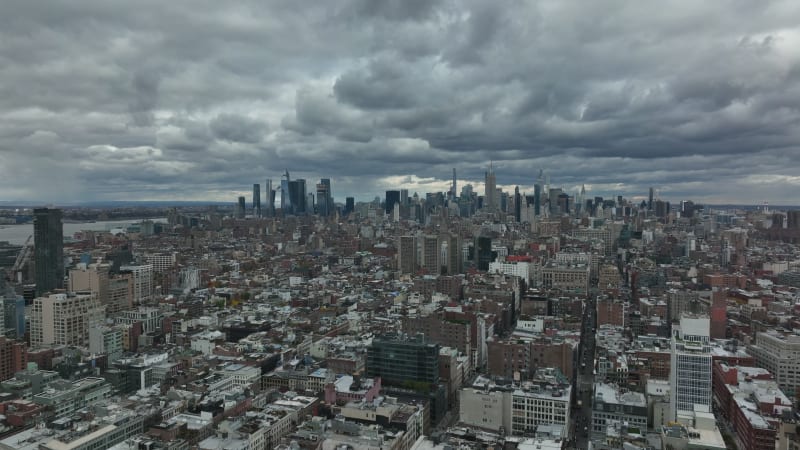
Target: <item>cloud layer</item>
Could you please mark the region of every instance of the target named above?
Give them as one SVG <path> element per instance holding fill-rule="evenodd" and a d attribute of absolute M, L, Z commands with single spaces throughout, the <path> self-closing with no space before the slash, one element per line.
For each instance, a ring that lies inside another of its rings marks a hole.
<path fill-rule="evenodd" d="M 159 199 L 232 201 L 269 177 L 277 184 L 284 169 L 315 184 L 320 177 L 331 178 L 337 201 L 350 194 L 366 200 L 401 183 L 412 191 L 446 190 L 454 166 L 462 185 L 470 181 L 480 192 L 485 168 L 493 160 L 499 185 L 529 190 L 541 168 L 550 174 L 552 184 L 573 192 L 584 182 L 592 195 L 643 197 L 651 185 L 666 199 L 692 198 L 702 202 L 797 204 L 800 179 L 800 5 L 795 1 L 658 2 L 566 1 L 344 0 L 297 3 L 293 1 L 218 2 L 213 0 L 113 2 L 97 0 L 40 3 L 22 0 L 5 0 L 0 10 L 0 200 L 66 201 Z"/>

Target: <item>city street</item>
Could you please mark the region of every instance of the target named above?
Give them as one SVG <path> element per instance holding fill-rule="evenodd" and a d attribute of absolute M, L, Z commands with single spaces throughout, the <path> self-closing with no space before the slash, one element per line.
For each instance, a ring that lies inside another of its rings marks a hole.
<path fill-rule="evenodd" d="M 575 448 L 580 449 L 588 448 L 588 432 L 591 426 L 591 403 L 592 387 L 594 380 L 593 370 L 594 366 L 595 332 L 596 322 L 595 295 L 591 295 L 590 299 L 586 301 L 578 360 L 578 373 L 576 381 L 576 402 L 581 401 L 582 405 L 575 408 L 574 423 Z"/>

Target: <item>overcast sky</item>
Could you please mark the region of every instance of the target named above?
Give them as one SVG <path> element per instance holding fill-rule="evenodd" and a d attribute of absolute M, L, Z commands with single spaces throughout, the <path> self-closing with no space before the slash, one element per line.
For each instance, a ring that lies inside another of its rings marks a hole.
<path fill-rule="evenodd" d="M 494 161 L 498 186 L 530 192 L 540 168 L 550 175 L 552 184 L 573 193 L 584 182 L 590 195 L 644 197 L 653 185 L 664 199 L 724 203 L 800 204 L 800 1 L 781 1 L 436 1 L 430 0 L 218 1 L 3 0 L 0 4 L 0 200 L 26 200 L 53 203 L 87 200 L 233 200 L 269 177 L 277 185 L 284 170 L 312 184 L 329 176 L 337 202 L 349 195 L 366 200 L 395 187 L 420 192 L 447 190 L 454 166 L 459 174 L 459 189 L 469 181 L 482 194 L 483 175 L 490 160 Z"/>

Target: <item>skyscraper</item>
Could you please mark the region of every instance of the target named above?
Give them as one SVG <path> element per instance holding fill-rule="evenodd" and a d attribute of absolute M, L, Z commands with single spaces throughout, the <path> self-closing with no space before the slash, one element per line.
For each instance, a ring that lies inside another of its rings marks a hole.
<path fill-rule="evenodd" d="M 237 200 L 236 209 L 235 214 L 237 218 L 243 218 L 245 217 L 246 207 L 246 201 L 244 196 L 239 196 Z"/>
<path fill-rule="evenodd" d="M 559 213 L 559 209 L 558 198 L 561 193 L 562 195 L 562 188 L 550 188 L 548 193 L 549 209 L 549 213 L 552 215 L 556 215 Z"/>
<path fill-rule="evenodd" d="M 422 252 L 422 259 L 421 264 L 422 268 L 432 275 L 439 275 L 441 271 L 441 244 L 437 236 L 433 235 L 426 235 L 421 238 Z"/>
<path fill-rule="evenodd" d="M 516 222 L 521 222 L 521 214 L 522 198 L 520 194 L 519 186 L 516 186 L 514 196 L 514 214 Z"/>
<path fill-rule="evenodd" d="M 668 216 L 670 212 L 670 203 L 666 201 L 656 200 L 654 205 L 656 217 L 662 218 Z"/>
<path fill-rule="evenodd" d="M 710 343 L 710 325 L 708 317 L 695 317 L 683 315 L 680 320 L 680 324 L 673 326 L 671 342 L 670 405 L 670 419 L 691 425 L 689 421 L 695 409 L 702 409 L 706 412 L 711 412 L 712 390 L 712 359 Z"/>
<path fill-rule="evenodd" d="M 302 214 L 306 212 L 307 195 L 306 192 L 306 179 L 297 179 L 295 180 L 288 181 L 288 196 L 289 200 L 288 211 L 285 210 L 284 214 Z"/>
<path fill-rule="evenodd" d="M 333 214 L 334 210 L 334 200 L 332 190 L 331 180 L 328 178 L 322 178 L 320 182 L 327 187 L 327 195 L 325 200 L 327 204 L 328 211 L 328 215 Z"/>
<path fill-rule="evenodd" d="M 256 217 L 261 217 L 261 193 L 260 184 L 256 183 L 257 184 L 253 184 L 253 196 L 252 200 L 253 204 L 253 215 Z"/>
<path fill-rule="evenodd" d="M 269 217 L 274 216 L 274 207 L 275 193 L 272 187 L 272 180 L 268 178 L 265 182 L 265 202 L 263 208 L 263 215 Z"/>
<path fill-rule="evenodd" d="M 345 215 L 347 215 L 351 214 L 354 210 L 354 197 L 346 197 L 345 202 L 345 212 L 344 210 Z"/>
<path fill-rule="evenodd" d="M 399 236 L 398 263 L 398 269 L 401 274 L 412 274 L 416 272 L 417 262 L 417 246 L 415 236 Z"/>
<path fill-rule="evenodd" d="M 648 205 L 647 203 L 648 210 L 653 210 L 654 204 L 654 189 L 655 188 L 651 187 L 649 189 L 649 196 Z"/>
<path fill-rule="evenodd" d="M 454 168 L 453 167 L 452 185 L 451 183 L 450 194 L 450 199 L 454 201 L 457 197 L 457 182 L 456 169 Z"/>
<path fill-rule="evenodd" d="M 496 211 L 497 207 L 496 190 L 496 178 L 493 169 L 492 163 L 490 163 L 489 170 L 486 172 L 485 177 L 484 205 L 487 210 L 492 212 Z"/>
<path fill-rule="evenodd" d="M 446 243 L 447 247 L 447 252 L 446 257 L 443 262 L 443 266 L 446 266 L 446 271 L 448 275 L 456 275 L 463 272 L 461 240 L 459 234 L 454 233 L 444 235 L 439 239 Z"/>
<path fill-rule="evenodd" d="M 318 215 L 324 217 L 328 216 L 330 212 L 328 204 L 328 186 L 321 182 L 316 185 L 316 189 L 317 211 Z"/>
<path fill-rule="evenodd" d="M 35 280 L 37 297 L 53 290 L 63 288 L 65 273 L 63 251 L 63 236 L 62 211 L 58 209 L 39 208 L 34 210 L 34 248 Z"/>
<path fill-rule="evenodd" d="M 494 261 L 496 255 L 492 252 L 491 238 L 487 236 L 481 236 L 476 238 L 475 243 L 475 259 L 478 270 L 484 271 L 488 271 L 490 263 Z"/>
<path fill-rule="evenodd" d="M 541 213 L 541 207 L 542 187 L 541 183 L 537 182 L 534 186 L 534 215 L 538 217 Z"/>
<path fill-rule="evenodd" d="M 559 194 L 557 199 L 558 205 L 558 212 L 561 214 L 568 214 L 570 211 L 570 201 L 569 203 L 570 198 L 568 194 L 561 192 L 563 193 Z"/>
<path fill-rule="evenodd" d="M 387 190 L 385 194 L 385 208 L 386 214 L 392 214 L 395 204 L 400 203 L 400 191 L 394 190 Z"/>
<path fill-rule="evenodd" d="M 290 176 L 288 170 L 286 170 L 284 175 L 281 180 L 281 208 L 283 215 L 292 214 L 292 206 L 290 196 L 290 188 L 289 190 Z"/>

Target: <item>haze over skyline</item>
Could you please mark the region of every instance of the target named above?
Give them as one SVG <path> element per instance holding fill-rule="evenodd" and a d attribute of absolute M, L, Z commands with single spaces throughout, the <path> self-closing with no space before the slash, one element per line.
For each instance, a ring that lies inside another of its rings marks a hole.
<path fill-rule="evenodd" d="M 232 202 L 269 177 L 277 184 L 284 170 L 311 183 L 330 177 L 337 202 L 350 195 L 366 201 L 396 187 L 415 192 L 448 191 L 453 166 L 458 170 L 459 188 L 469 182 L 482 193 L 484 170 L 493 160 L 499 188 L 531 192 L 540 168 L 549 173 L 552 184 L 573 193 L 585 182 L 589 194 L 643 199 L 652 185 L 667 199 L 723 204 L 797 204 L 800 184 L 800 4 L 793 1 L 751 2 L 658 2 L 658 8 L 642 2 L 504 2 L 428 0 L 314 2 L 298 7 L 296 2 L 141 1 L 134 4 L 91 1 L 40 4 L 19 0 L 0 3 L 0 199 L 53 203 L 104 200 L 204 200 Z"/>

